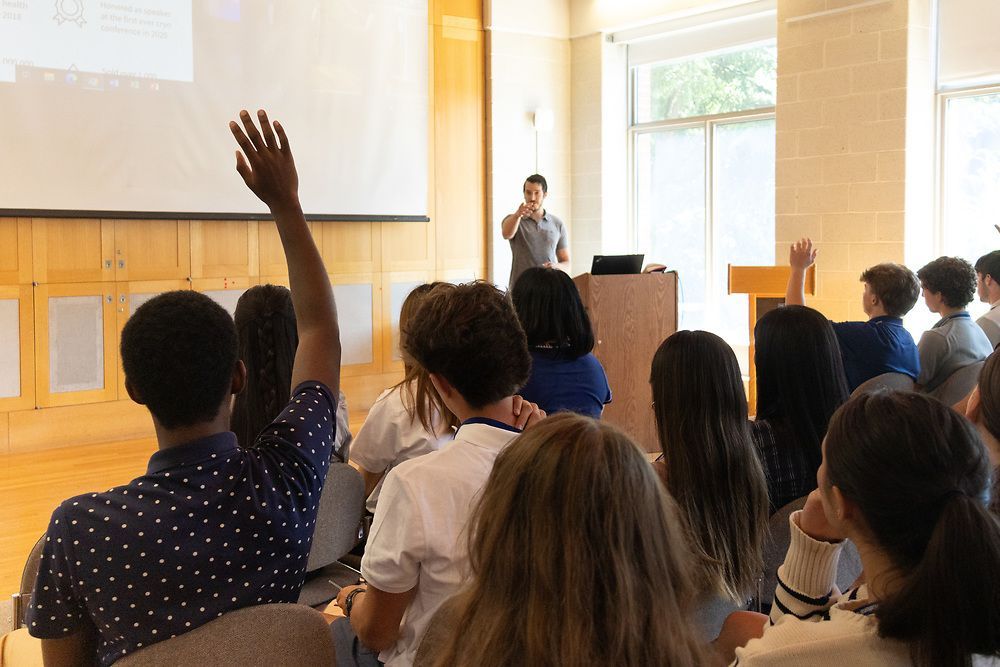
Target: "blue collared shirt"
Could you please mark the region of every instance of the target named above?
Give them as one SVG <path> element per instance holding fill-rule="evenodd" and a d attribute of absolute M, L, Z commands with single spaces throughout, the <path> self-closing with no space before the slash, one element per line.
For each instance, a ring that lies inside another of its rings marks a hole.
<path fill-rule="evenodd" d="M 63 502 L 52 515 L 27 620 L 30 635 L 47 640 L 68 636 L 92 624 L 99 633 L 98 659 L 105 666 L 129 653 L 196 628 L 231 610 L 258 604 L 296 601 L 302 585 L 322 487 L 328 467 L 335 430 L 336 400 L 324 385 L 311 381 L 297 387 L 287 408 L 258 437 L 252 448 L 239 448 L 234 433 L 222 433 L 154 453 L 144 476 L 109 491 L 78 496 Z"/>
<path fill-rule="evenodd" d="M 882 374 L 891 372 L 905 374 L 916 380 L 920 372 L 919 355 L 911 334 L 905 329 L 901 317 L 879 316 L 864 322 L 836 322 L 832 324 L 840 345 L 848 384 L 851 391 L 867 380 Z"/>

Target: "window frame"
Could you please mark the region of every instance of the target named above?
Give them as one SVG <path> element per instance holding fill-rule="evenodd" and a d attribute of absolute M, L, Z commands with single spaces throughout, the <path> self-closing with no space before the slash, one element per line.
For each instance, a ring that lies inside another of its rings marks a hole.
<path fill-rule="evenodd" d="M 989 95 L 1000 95 L 1000 83 L 938 88 L 936 95 L 936 130 L 935 189 L 934 217 L 932 245 L 934 257 L 939 257 L 946 253 L 945 230 L 946 221 L 945 214 L 947 206 L 945 165 L 947 149 L 947 112 L 948 102 L 955 99 L 961 99 Z"/>
<path fill-rule="evenodd" d="M 774 120 L 776 116 L 774 106 L 742 111 L 639 123 L 635 123 L 635 71 L 633 67 L 629 73 L 629 104 L 628 151 L 628 186 L 629 245 L 636 254 L 641 251 L 640 245 L 637 213 L 639 196 L 636 157 L 636 142 L 640 135 L 667 130 L 691 128 L 702 128 L 705 138 L 705 185 L 704 192 L 705 212 L 704 239 L 705 245 L 706 309 L 715 307 L 717 298 L 717 281 L 714 268 L 716 258 L 715 247 L 716 226 L 715 199 L 717 188 L 715 162 L 715 130 L 717 126 L 762 120 Z"/>

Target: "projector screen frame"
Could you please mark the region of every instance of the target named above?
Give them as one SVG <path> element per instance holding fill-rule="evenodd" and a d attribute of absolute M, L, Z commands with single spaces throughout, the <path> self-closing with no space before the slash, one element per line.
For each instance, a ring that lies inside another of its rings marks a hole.
<path fill-rule="evenodd" d="M 169 212 L 98 210 L 15 209 L 0 208 L 0 218 L 56 218 L 151 220 L 270 220 L 274 217 L 269 213 Z M 307 214 L 304 215 L 307 221 L 328 222 L 415 222 L 430 223 L 430 217 L 426 215 L 372 215 L 350 214 Z"/>

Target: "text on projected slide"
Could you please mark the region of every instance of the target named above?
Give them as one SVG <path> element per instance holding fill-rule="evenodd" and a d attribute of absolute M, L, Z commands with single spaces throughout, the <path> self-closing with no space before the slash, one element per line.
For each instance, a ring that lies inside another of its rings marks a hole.
<path fill-rule="evenodd" d="M 113 76 L 193 82 L 193 33 L 192 6 L 190 1 L 164 0 L 103 1 L 98 0 L 0 0 L 0 82 L 18 82 L 18 72 L 31 76 L 31 68 L 86 72 Z M 75 79 L 66 78 L 66 83 L 75 83 Z"/>

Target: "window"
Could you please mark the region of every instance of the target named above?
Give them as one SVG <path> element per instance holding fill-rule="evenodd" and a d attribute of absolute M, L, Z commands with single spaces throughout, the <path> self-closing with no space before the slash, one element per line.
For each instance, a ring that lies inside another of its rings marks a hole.
<path fill-rule="evenodd" d="M 632 123 L 631 128 L 633 200 L 632 206 L 636 245 L 649 262 L 660 262 L 678 271 L 681 283 L 681 328 L 709 330 L 721 335 L 734 347 L 745 370 L 748 362 L 748 303 L 745 295 L 727 295 L 727 264 L 773 265 L 774 261 L 774 176 L 776 52 L 772 42 L 738 50 L 662 63 L 641 64 L 632 68 Z"/>
<path fill-rule="evenodd" d="M 972 264 L 981 256 L 1000 247 L 1000 235 L 994 225 L 1000 223 L 1000 42 L 996 40 L 995 28 L 1000 17 L 1000 4 L 993 0 L 938 0 L 938 54 L 939 174 L 937 232 L 933 240 L 935 255 L 961 256 Z M 968 308 L 975 318 L 989 307 L 975 300 Z"/>
<path fill-rule="evenodd" d="M 982 255 L 1000 246 L 1000 236 L 993 225 L 1000 222 L 1000 88 L 989 92 L 980 91 L 942 94 L 941 108 L 943 116 L 940 243 L 943 253 L 960 256 L 973 263 Z"/>

